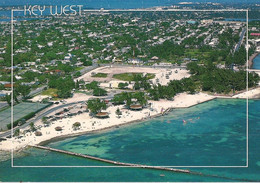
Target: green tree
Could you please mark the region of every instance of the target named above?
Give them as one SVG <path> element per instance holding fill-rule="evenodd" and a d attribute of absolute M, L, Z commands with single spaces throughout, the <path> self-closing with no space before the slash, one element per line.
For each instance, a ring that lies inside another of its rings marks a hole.
<path fill-rule="evenodd" d="M 48 125 L 51 123 L 47 120 L 48 118 L 44 116 L 44 118 L 43 116 L 41 120 L 43 124 Z"/>
<path fill-rule="evenodd" d="M 93 91 L 93 95 L 96 96 L 103 96 L 107 95 L 107 91 L 101 88 L 95 88 Z"/>
<path fill-rule="evenodd" d="M 92 64 L 92 62 L 90 61 L 83 61 L 83 65 L 86 66 L 91 66 Z"/>
<path fill-rule="evenodd" d="M 11 105 L 11 93 L 10 95 L 6 94 L 5 97 L 5 99 L 9 105 L 10 107 Z"/>
<path fill-rule="evenodd" d="M 64 78 L 51 77 L 49 82 L 48 83 L 49 88 L 54 88 L 58 89 L 58 91 L 57 93 L 60 98 L 67 98 L 71 96 L 71 90 L 75 87 L 75 83 L 71 76 L 68 76 Z"/>
<path fill-rule="evenodd" d="M 72 126 L 73 130 L 78 130 L 80 128 L 81 124 L 80 122 L 75 122 Z"/>
<path fill-rule="evenodd" d="M 121 81 L 118 85 L 118 88 L 123 89 L 125 89 L 128 85 L 128 83 L 121 83 Z"/>
<path fill-rule="evenodd" d="M 11 66 L 11 41 L 9 40 L 6 46 L 6 52 L 3 57 L 4 57 L 4 61 L 6 62 L 4 62 L 6 66 Z"/>
<path fill-rule="evenodd" d="M 86 89 L 91 90 L 92 90 L 96 88 L 98 88 L 99 84 L 97 81 L 92 81 L 91 83 L 87 84 L 86 85 Z"/>
<path fill-rule="evenodd" d="M 20 129 L 16 129 L 14 133 L 14 136 L 19 136 L 20 134 Z"/>
<path fill-rule="evenodd" d="M 120 105 L 124 104 L 126 99 L 125 97 L 121 92 L 120 94 L 116 94 L 113 99 L 112 101 L 114 105 Z"/>
<path fill-rule="evenodd" d="M 146 96 L 144 92 L 136 92 L 135 94 L 134 92 L 133 98 L 137 99 L 137 102 L 141 105 L 143 106 L 147 104 L 147 100 L 148 101 Z"/>
<path fill-rule="evenodd" d="M 21 85 L 21 84 L 17 86 L 16 91 L 22 95 L 23 97 L 24 98 L 25 98 L 29 95 L 30 91 L 30 86 L 25 85 Z"/>
<path fill-rule="evenodd" d="M 35 126 L 33 122 L 31 122 L 30 125 L 30 129 L 32 132 L 36 131 L 36 130 Z"/>
<path fill-rule="evenodd" d="M 100 110 L 105 110 L 107 107 L 105 102 L 100 100 L 101 99 L 90 99 L 90 101 L 89 99 L 87 103 L 88 109 L 92 112 L 90 113 L 96 114 L 100 112 L 102 111 Z"/>
<path fill-rule="evenodd" d="M 122 113 L 118 107 L 116 111 L 117 112 L 115 112 L 119 119 L 120 115 L 122 115 Z"/>

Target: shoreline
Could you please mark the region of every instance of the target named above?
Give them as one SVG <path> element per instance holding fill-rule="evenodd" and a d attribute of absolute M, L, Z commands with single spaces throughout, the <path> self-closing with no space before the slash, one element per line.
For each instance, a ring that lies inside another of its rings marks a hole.
<path fill-rule="evenodd" d="M 206 102 L 211 101 L 217 97 L 201 93 L 196 96 L 201 98 L 197 99 L 195 95 L 182 94 L 177 97 L 176 101 L 152 101 L 153 108 L 152 112 L 149 108 L 144 108 L 141 112 L 131 111 L 127 111 L 123 113 L 129 113 L 129 115 L 123 115 L 121 119 L 117 119 L 112 115 L 118 107 L 111 107 L 111 118 L 105 119 L 103 121 L 95 118 L 91 119 L 87 119 L 88 124 L 94 121 L 92 120 L 98 121 L 98 120 L 102 122 L 102 125 L 98 126 L 95 128 L 89 128 L 83 127 L 83 129 L 79 129 L 82 131 L 73 131 L 71 133 L 65 129 L 64 134 L 55 132 L 55 130 L 53 135 L 46 136 L 44 131 L 43 136 L 39 137 L 35 137 L 34 133 L 30 133 L 23 137 L 25 140 L 15 139 L 9 139 L 0 143 L 0 151 L 9 151 L 12 149 L 9 147 L 15 147 L 14 150 L 18 151 L 27 147 L 27 146 L 36 144 L 39 145 L 43 145 L 56 141 L 62 140 L 71 137 L 76 137 L 76 136 L 92 134 L 106 131 L 107 130 L 115 129 L 120 127 L 129 125 L 140 122 L 144 122 L 167 114 L 171 111 L 177 108 L 187 108 Z M 189 103 L 183 102 L 183 97 L 186 97 Z M 52 128 L 59 124 L 58 120 L 52 127 Z M 67 119 L 73 121 L 72 117 Z M 78 121 L 75 118 L 74 121 Z M 67 125 L 67 128 L 71 126 Z"/>
<path fill-rule="evenodd" d="M 253 61 L 260 53 L 259 52 L 255 52 L 254 54 L 249 57 L 248 64 L 248 68 L 251 69 L 254 63 Z"/>
<path fill-rule="evenodd" d="M 177 107 L 179 108 L 173 107 L 168 108 L 162 113 L 156 114 L 149 117 L 150 118 L 145 118 L 131 121 L 124 123 L 119 124 L 99 129 L 91 130 L 92 131 L 79 132 L 74 134 L 70 134 L 58 136 L 52 138 L 41 142 L 36 145 L 44 146 L 50 143 L 59 141 L 64 140 L 68 138 L 77 137 L 83 135 L 88 135 L 100 133 L 104 133 L 107 131 L 116 129 L 122 127 L 124 127 L 141 122 L 141 123 L 146 122 L 149 120 L 155 119 L 162 116 L 167 115 L 173 110 L 175 109 L 190 108 L 194 106 L 208 102 L 213 100 L 222 99 L 239 99 L 244 100 L 244 98 L 231 97 L 227 96 L 213 96 L 215 97 L 201 102 L 200 103 L 191 105 L 187 107 Z M 252 100 L 257 100 L 257 98 L 253 98 Z"/>
<path fill-rule="evenodd" d="M 125 127 L 129 126 L 133 124 L 137 124 L 139 122 L 144 123 L 148 121 L 149 120 L 155 119 L 162 116 L 167 115 L 173 110 L 175 109 L 188 108 L 214 100 L 223 99 L 237 99 L 246 100 L 243 98 L 234 98 L 230 97 L 226 98 L 221 96 L 217 96 L 217 97 L 203 101 L 203 102 L 186 107 L 176 108 L 167 108 L 164 113 L 157 114 L 150 117 L 151 118 L 147 118 L 136 120 L 130 121 L 126 123 L 122 123 L 120 124 L 107 127 L 100 129 L 92 130 L 90 131 L 80 132 L 72 134 L 68 134 L 54 137 L 50 139 L 46 140 L 43 141 L 37 144 L 35 144 L 37 146 L 45 146 L 51 143 L 61 141 L 66 139 L 69 138 L 77 137 L 83 135 L 93 135 L 99 133 L 104 133 L 110 131 L 108 130 L 113 130 L 117 129 L 121 127 Z M 21 153 L 23 153 L 23 150 L 33 148 L 34 145 L 32 145 L 31 145 L 28 144 L 24 146 L 14 150 L 14 152 Z M 12 150 L 4 150 L 0 149 L 0 153 L 4 153 L 8 155 L 10 155 L 10 151 Z M 6 161 L 10 159 L 11 158 L 6 158 L 2 161 Z M 251 99 L 254 100 L 260 100 L 260 99 Z M 21 156 L 19 153 L 18 157 Z M 2 162 L 1 159 L 0 162 Z"/>
<path fill-rule="evenodd" d="M 62 120 L 57 121 L 50 126 L 46 128 L 40 129 L 43 135 L 37 138 L 33 132 L 27 133 L 20 139 L 15 138 L 0 142 L 0 151 L 5 151 L 10 152 L 14 146 L 14 151 L 19 151 L 26 148 L 30 145 L 45 145 L 54 142 L 66 139 L 66 138 L 75 137 L 82 135 L 89 135 L 97 133 L 101 133 L 121 127 L 129 125 L 140 122 L 144 122 L 166 115 L 170 112 L 175 109 L 188 108 L 216 99 L 244 99 L 244 95 L 248 95 L 253 94 L 244 92 L 240 94 L 233 96 L 217 96 L 210 95 L 203 93 L 199 93 L 192 95 L 184 93 L 176 95 L 173 101 L 162 100 L 158 101 L 151 101 L 151 106 L 143 109 L 142 111 L 134 111 L 124 110 L 123 112 L 124 114 L 119 118 L 116 117 L 115 112 L 116 108 L 121 108 L 123 110 L 122 106 L 114 106 L 108 108 L 110 114 L 110 118 L 104 119 L 90 118 L 88 113 L 71 118 L 66 118 Z M 82 125 L 80 129 L 76 131 L 72 131 L 70 128 L 72 124 L 77 121 L 81 121 Z M 62 132 L 56 132 L 53 127 L 64 124 Z M 251 91 L 258 92 L 259 87 Z M 41 123 L 39 119 L 38 124 Z M 93 127 L 93 122 L 95 123 Z"/>
<path fill-rule="evenodd" d="M 123 126 L 128 126 L 135 123 L 142 122 L 146 122 L 148 120 L 153 119 L 164 115 L 166 114 L 158 114 L 160 115 L 155 115 L 150 117 L 150 118 L 141 119 L 119 124 L 99 129 L 91 130 L 92 131 L 79 132 L 74 134 L 70 134 L 54 137 L 45 141 L 43 141 L 36 145 L 38 145 L 43 146 L 53 142 L 55 142 L 67 139 L 68 138 L 75 137 L 83 135 L 88 135 L 92 134 L 103 133 L 110 130 L 116 129 Z"/>
<path fill-rule="evenodd" d="M 36 145 L 38 145 L 43 146 L 53 142 L 58 142 L 56 141 L 64 140 L 71 137 L 75 137 L 83 135 L 88 135 L 92 134 L 103 133 L 110 130 L 117 129 L 121 127 L 124 127 L 141 122 L 141 123 L 146 122 L 149 120 L 155 119 L 162 116 L 167 115 L 173 110 L 175 109 L 190 108 L 194 106 L 208 102 L 212 100 L 218 99 L 218 97 L 214 97 L 214 98 L 206 100 L 200 103 L 188 106 L 188 107 L 171 108 L 167 108 L 163 113 L 156 114 L 151 116 L 147 118 L 140 119 L 131 121 L 125 123 L 117 124 L 119 125 L 114 125 L 100 129 L 93 130 L 84 132 L 80 132 L 75 134 L 71 134 L 54 137 L 45 141 L 43 141 Z M 231 97 L 230 99 L 232 99 Z"/>
<path fill-rule="evenodd" d="M 100 129 L 93 130 L 84 132 L 80 132 L 75 134 L 71 134 L 54 137 L 45 141 L 43 141 L 36 145 L 38 145 L 43 146 L 53 142 L 55 142 L 67 139 L 67 138 L 76 137 L 83 135 L 88 135 L 100 133 L 104 133 L 107 131 L 117 129 L 121 127 L 126 127 L 130 125 L 135 124 L 139 122 L 144 123 L 142 122 L 146 122 L 149 120 L 155 119 L 162 116 L 167 115 L 175 109 L 181 109 L 190 108 L 195 106 L 201 104 L 214 100 L 223 99 L 237 99 L 246 100 L 243 98 L 234 98 L 230 97 L 216 96 L 216 97 L 202 102 L 197 104 L 192 105 L 187 107 L 173 108 L 167 108 L 164 113 L 151 116 L 150 118 L 147 118 L 136 120 L 131 121 L 126 123 L 122 123 L 117 125 L 112 125 L 114 126 L 107 127 Z M 256 98 L 251 100 L 260 100 Z"/>

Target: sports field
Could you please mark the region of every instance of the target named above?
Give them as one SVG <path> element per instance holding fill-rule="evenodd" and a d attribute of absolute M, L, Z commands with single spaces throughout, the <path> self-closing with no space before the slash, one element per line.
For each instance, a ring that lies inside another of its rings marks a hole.
<path fill-rule="evenodd" d="M 37 103 L 23 102 L 14 106 L 14 110 L 13 114 L 14 120 L 15 121 L 22 118 L 32 112 L 38 111 L 38 110 L 42 109 L 48 105 L 48 104 Z M 0 112 L 0 129 L 6 130 L 7 129 L 6 125 L 10 123 L 11 123 L 11 108 L 9 108 L 5 110 Z"/>

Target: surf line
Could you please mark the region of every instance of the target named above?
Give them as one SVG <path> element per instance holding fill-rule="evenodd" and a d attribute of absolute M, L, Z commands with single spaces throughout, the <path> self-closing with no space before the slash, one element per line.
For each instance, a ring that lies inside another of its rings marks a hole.
<path fill-rule="evenodd" d="M 136 164 L 128 163 L 124 163 L 116 161 L 109 160 L 92 156 L 78 153 L 53 148 L 44 146 L 36 145 L 28 145 L 31 147 L 46 150 L 64 154 L 80 157 L 107 163 L 117 165 L 128 167 L 144 168 L 149 169 L 160 170 L 169 171 L 177 173 L 181 173 L 190 174 L 207 177 L 211 177 L 227 179 L 232 180 L 242 181 L 246 181 L 250 182 L 253 180 L 244 179 L 240 179 L 227 177 L 223 176 L 206 174 L 199 172 L 192 171 L 185 169 L 177 169 L 165 167 L 152 166 Z"/>

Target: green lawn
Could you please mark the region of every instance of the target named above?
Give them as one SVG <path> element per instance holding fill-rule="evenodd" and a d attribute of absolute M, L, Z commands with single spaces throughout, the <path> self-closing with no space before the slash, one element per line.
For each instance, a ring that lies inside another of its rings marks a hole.
<path fill-rule="evenodd" d="M 85 67 L 77 67 L 76 66 L 75 71 L 79 71 L 83 69 Z"/>
<path fill-rule="evenodd" d="M 98 73 L 92 76 L 93 77 L 106 78 L 108 74 L 104 73 Z"/>
<path fill-rule="evenodd" d="M 124 73 L 120 74 L 117 74 L 113 75 L 113 78 L 120 80 L 127 81 L 132 81 L 134 80 L 134 76 L 137 75 L 143 75 L 140 73 Z M 152 79 L 155 78 L 155 74 L 148 73 L 147 75 L 148 79 Z"/>
<path fill-rule="evenodd" d="M 58 89 L 50 88 L 46 90 L 41 93 L 41 95 L 45 95 L 52 96 L 58 95 L 57 94 Z"/>

